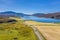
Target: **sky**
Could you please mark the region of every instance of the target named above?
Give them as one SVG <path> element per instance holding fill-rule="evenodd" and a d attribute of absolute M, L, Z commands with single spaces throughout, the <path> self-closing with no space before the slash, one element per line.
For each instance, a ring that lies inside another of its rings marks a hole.
<path fill-rule="evenodd" d="M 49 13 L 56 12 L 60 12 L 60 0 L 0 0 L 0 12 L 3 11 L 13 11 L 23 13 L 29 14 L 38 13 Z"/>

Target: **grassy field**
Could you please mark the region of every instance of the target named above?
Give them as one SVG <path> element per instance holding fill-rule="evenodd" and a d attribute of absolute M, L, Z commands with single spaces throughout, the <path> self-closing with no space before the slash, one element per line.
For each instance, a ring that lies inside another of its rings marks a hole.
<path fill-rule="evenodd" d="M 27 21 L 27 24 L 35 26 L 39 31 L 41 34 L 42 32 L 42 34 L 46 39 L 47 40 L 60 40 L 60 24 L 54 23 L 44 23 L 32 21 Z"/>
<path fill-rule="evenodd" d="M 0 40 L 38 40 L 38 39 L 35 34 L 32 28 L 26 25 L 25 25 L 23 21 L 18 21 L 14 23 L 1 23 L 0 26 Z"/>

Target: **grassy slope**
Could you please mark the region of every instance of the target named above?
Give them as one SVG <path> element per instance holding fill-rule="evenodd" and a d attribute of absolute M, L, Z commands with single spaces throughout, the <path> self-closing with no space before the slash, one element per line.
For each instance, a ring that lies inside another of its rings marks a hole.
<path fill-rule="evenodd" d="M 20 40 L 38 40 L 38 39 L 34 33 L 33 29 L 31 27 L 27 27 L 29 26 L 23 24 L 23 21 L 19 21 L 15 23 L 6 23 L 0 24 L 0 40 L 15 40 L 13 39 L 17 40 L 15 39 Z"/>

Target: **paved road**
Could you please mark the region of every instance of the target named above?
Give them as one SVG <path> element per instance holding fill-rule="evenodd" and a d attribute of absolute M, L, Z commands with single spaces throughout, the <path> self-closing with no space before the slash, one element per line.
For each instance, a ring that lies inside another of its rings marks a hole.
<path fill-rule="evenodd" d="M 43 38 L 41 34 L 39 33 L 38 29 L 34 26 L 28 25 L 28 23 L 26 21 L 25 24 L 33 28 L 33 29 L 35 33 L 39 39 L 39 40 L 43 40 Z"/>
<path fill-rule="evenodd" d="M 31 26 L 33 29 L 35 33 L 39 39 L 39 40 L 43 40 L 43 37 L 42 36 L 39 32 L 36 27 L 32 26 Z"/>

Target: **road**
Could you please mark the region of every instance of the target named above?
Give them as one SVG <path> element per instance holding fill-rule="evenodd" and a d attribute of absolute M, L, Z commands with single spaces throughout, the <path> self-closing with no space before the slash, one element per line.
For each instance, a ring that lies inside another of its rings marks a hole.
<path fill-rule="evenodd" d="M 31 25 L 33 26 L 29 25 L 28 24 L 26 21 L 25 24 L 31 27 L 31 29 L 32 27 L 36 35 L 39 39 L 39 40 L 43 40 L 44 39 L 40 33 L 39 32 L 38 30 L 35 26 Z"/>
<path fill-rule="evenodd" d="M 35 33 L 39 39 L 39 40 L 43 40 L 43 39 L 42 35 L 41 35 L 36 27 L 32 26 L 31 26 L 33 29 Z"/>

